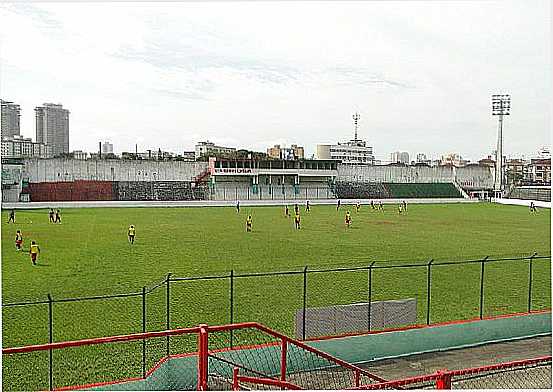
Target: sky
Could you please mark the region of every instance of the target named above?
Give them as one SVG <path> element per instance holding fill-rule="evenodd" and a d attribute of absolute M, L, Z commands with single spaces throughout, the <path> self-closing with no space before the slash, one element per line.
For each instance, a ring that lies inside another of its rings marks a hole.
<path fill-rule="evenodd" d="M 23 136 L 35 138 L 34 108 L 46 102 L 60 103 L 70 110 L 70 150 L 98 151 L 98 141 L 112 141 L 116 152 L 152 149 L 176 152 L 191 151 L 198 141 L 208 140 L 221 145 L 264 151 L 273 144 L 303 145 L 309 158 L 319 144 L 331 144 L 353 138 L 352 114 L 361 114 L 359 136 L 373 146 L 376 158 L 386 161 L 392 151 L 408 151 L 413 159 L 419 151 L 434 159 L 452 151 L 474 161 L 491 154 L 497 143 L 497 117 L 491 116 L 491 94 L 511 94 L 511 115 L 504 120 L 504 151 L 507 156 L 533 156 L 541 146 L 550 145 L 552 98 L 550 0 L 517 1 L 481 1 L 249 2 L 89 3 L 0 3 L 0 98 L 16 102 L 22 107 L 21 127 Z"/>

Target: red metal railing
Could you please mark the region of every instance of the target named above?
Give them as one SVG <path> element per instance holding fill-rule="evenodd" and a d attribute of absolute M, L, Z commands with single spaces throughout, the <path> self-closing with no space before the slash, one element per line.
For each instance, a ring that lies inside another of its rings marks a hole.
<path fill-rule="evenodd" d="M 269 375 L 262 377 L 236 376 L 244 382 L 249 382 L 267 385 L 278 385 L 284 388 L 297 389 L 301 387 L 288 380 L 289 351 L 291 347 L 295 347 L 297 352 L 313 355 L 322 360 L 329 366 L 342 369 L 353 373 L 353 385 L 348 386 L 355 387 L 360 385 L 361 375 L 375 382 L 384 382 L 387 381 L 367 371 L 308 345 L 302 342 L 288 337 L 255 322 L 248 322 L 228 325 L 216 326 L 201 325 L 197 327 L 154 332 L 139 333 L 107 337 L 35 345 L 2 349 L 2 355 L 9 355 L 42 351 L 61 350 L 65 348 L 144 340 L 163 337 L 190 334 L 197 334 L 198 338 L 197 353 L 191 353 L 185 355 L 197 355 L 197 372 L 198 376 L 197 385 L 198 390 L 208 390 L 209 364 L 209 358 L 218 353 L 226 353 L 239 350 L 249 350 L 267 347 L 280 347 L 280 368 L 277 376 Z M 209 345 L 210 334 L 243 330 L 248 329 L 270 336 L 273 342 L 269 343 L 258 344 L 254 341 L 246 345 L 229 345 L 225 347 L 210 350 Z M 50 389 L 67 390 L 72 390 L 144 379 L 168 359 L 183 355 L 168 355 L 160 360 L 155 366 L 144 373 L 142 377 L 136 377 L 83 385 L 57 386 L 52 385 Z M 50 362 L 49 373 L 53 374 L 52 362 Z"/>
<path fill-rule="evenodd" d="M 441 370 L 431 374 L 371 384 L 350 388 L 349 389 L 361 390 L 376 389 L 399 389 L 402 387 L 415 384 L 434 383 L 436 389 L 451 389 L 452 385 L 452 381 L 459 377 L 473 375 L 483 374 L 501 370 L 514 370 L 534 365 L 551 365 L 552 356 L 543 356 L 538 358 L 514 361 L 491 365 L 455 370 Z M 497 389 L 493 387 L 489 389 Z"/>

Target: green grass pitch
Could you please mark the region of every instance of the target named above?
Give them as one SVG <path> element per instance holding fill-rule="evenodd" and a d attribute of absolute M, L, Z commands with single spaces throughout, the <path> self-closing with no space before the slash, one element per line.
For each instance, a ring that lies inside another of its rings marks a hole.
<path fill-rule="evenodd" d="M 8 211 L 2 211 L 2 303 L 30 300 L 44 300 L 49 292 L 55 298 L 135 292 L 162 280 L 168 272 L 181 277 L 228 274 L 232 268 L 235 274 L 260 271 L 302 270 L 306 264 L 309 269 L 367 265 L 374 260 L 395 260 L 399 263 L 446 260 L 478 259 L 487 256 L 509 256 L 528 255 L 535 251 L 544 255 L 550 255 L 550 209 L 542 209 L 533 215 L 524 207 L 479 203 L 465 204 L 408 205 L 408 213 L 399 216 L 396 205 L 386 205 L 383 213 L 364 205 L 358 214 L 353 206 L 312 206 L 309 214 L 301 204 L 302 228 L 295 231 L 292 218 L 284 217 L 284 207 L 242 207 L 239 214 L 232 207 L 186 208 L 99 208 L 62 210 L 62 224 L 49 224 L 47 210 L 17 211 L 15 224 L 7 224 Z M 258 321 L 290 335 L 294 335 L 294 315 L 302 306 L 302 274 L 257 278 L 236 278 L 234 284 L 234 321 Z M 142 328 L 142 298 L 132 298 L 54 304 L 54 341 L 140 332 Z M 220 324 L 229 322 L 229 279 L 177 282 L 171 284 L 171 328 L 191 326 L 201 323 Z M 431 322 L 477 317 L 479 310 L 480 264 L 433 267 Z M 526 311 L 528 286 L 528 261 L 490 263 L 486 265 L 485 315 Z M 307 307 L 367 301 L 367 271 L 334 273 L 317 273 L 308 275 Z M 417 297 L 419 322 L 426 322 L 426 267 L 373 270 L 373 301 Z M 3 347 L 48 342 L 48 309 L 46 304 L 27 307 L 3 308 Z M 534 261 L 532 309 L 551 308 L 551 265 L 548 259 Z M 165 290 L 163 286 L 147 295 L 146 325 L 148 330 L 165 330 Z M 42 249 L 37 266 L 32 266 L 27 252 L 15 252 L 14 239 L 16 229 L 22 230 L 27 251 L 31 240 L 36 240 Z M 135 245 L 128 244 L 127 227 L 134 224 L 137 232 Z M 352 211 L 353 225 L 348 230 L 344 224 L 345 210 Z M 248 214 L 253 216 L 253 233 L 246 233 L 245 221 Z"/>
<path fill-rule="evenodd" d="M 134 292 L 163 279 L 168 272 L 182 277 L 207 275 L 261 271 L 300 270 L 307 264 L 309 268 L 358 265 L 365 265 L 374 260 L 399 260 L 408 261 L 473 259 L 489 255 L 523 255 L 536 251 L 543 255 L 550 253 L 550 209 L 540 209 L 538 214 L 531 215 L 525 207 L 482 204 L 408 205 L 408 214 L 398 215 L 397 206 L 386 205 L 384 213 L 363 205 L 357 214 L 353 206 L 344 206 L 337 212 L 334 206 L 313 206 L 309 214 L 301 204 L 302 230 L 295 231 L 292 218 L 284 218 L 284 207 L 243 207 L 238 215 L 234 208 L 121 208 L 66 209 L 62 211 L 62 224 L 50 224 L 46 210 L 18 211 L 15 224 L 7 224 L 7 210 L 2 214 L 2 286 L 3 302 L 45 299 L 48 292 L 55 298 Z M 257 297 L 285 308 L 288 295 L 301 297 L 301 276 L 287 276 L 264 279 L 241 279 L 236 281 L 237 311 L 241 320 L 258 320 L 247 316 L 251 312 L 262 319 L 267 310 L 256 303 Z M 334 301 L 360 300 L 366 296 L 366 272 L 313 275 L 308 288 L 321 291 L 310 298 L 309 305 L 317 306 Z M 181 292 L 192 309 L 205 305 L 211 316 L 210 322 L 225 321 L 228 306 L 223 303 L 227 296 L 221 284 L 206 281 L 175 284 L 175 297 Z M 396 297 L 401 293 L 421 296 L 426 289 L 426 270 L 381 270 L 374 272 L 375 293 Z M 434 279 L 436 299 L 440 297 L 441 281 L 459 280 L 477 284 L 479 266 L 436 267 Z M 28 249 L 31 240 L 36 240 L 41 248 L 38 266 L 32 266 L 27 253 L 14 251 L 15 229 L 21 229 L 25 239 L 24 248 Z M 526 284 L 527 269 L 515 262 L 506 269 L 516 271 L 517 284 Z M 126 236 L 129 223 L 137 228 L 136 242 L 131 247 Z M 249 213 L 253 216 L 253 233 L 245 233 L 245 219 Z M 352 228 L 345 229 L 344 213 L 350 209 L 353 219 Z M 460 292 L 448 292 L 447 283 L 442 296 L 461 296 Z M 470 297 L 479 290 L 460 287 Z M 344 275 L 342 293 L 334 288 L 341 280 Z M 448 318 L 437 309 L 435 319 Z M 84 337 L 70 334 L 57 339 Z M 78 308 L 75 304 L 64 304 L 59 307 Z M 540 267 L 550 263 L 536 263 L 538 277 Z M 299 306 L 290 299 L 291 311 Z M 490 268 L 490 280 L 494 273 L 495 266 Z M 442 311 L 455 313 L 455 309 Z"/>

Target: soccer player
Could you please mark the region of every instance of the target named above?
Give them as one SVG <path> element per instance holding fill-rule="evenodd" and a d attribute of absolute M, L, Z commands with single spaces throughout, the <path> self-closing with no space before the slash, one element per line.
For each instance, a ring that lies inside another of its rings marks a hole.
<path fill-rule="evenodd" d="M 301 218 L 299 213 L 298 211 L 295 215 L 295 220 L 294 218 L 295 225 L 295 229 L 300 229 Z"/>
<path fill-rule="evenodd" d="M 295 204 L 294 208 L 295 212 L 295 215 L 298 215 L 299 213 L 299 208 L 298 204 Z"/>
<path fill-rule="evenodd" d="M 351 215 L 349 211 L 347 211 L 345 217 L 345 223 L 348 228 L 350 227 L 351 223 Z"/>
<path fill-rule="evenodd" d="M 356 204 L 356 212 L 359 212 L 360 207 L 360 203 L 359 200 Z"/>
<path fill-rule="evenodd" d="M 403 200 L 403 212 L 406 212 L 407 208 L 407 206 L 405 200 Z"/>
<path fill-rule="evenodd" d="M 378 209 L 382 211 L 384 211 L 384 208 L 382 203 L 380 200 L 379 204 Z"/>
<path fill-rule="evenodd" d="M 9 216 L 8 225 L 11 222 L 15 223 L 15 211 L 12 209 Z"/>
<path fill-rule="evenodd" d="M 252 230 L 252 219 L 251 215 L 249 215 L 246 221 L 246 230 L 247 232 L 251 232 Z"/>
<path fill-rule="evenodd" d="M 23 238 L 22 234 L 20 230 L 17 230 L 15 240 L 16 251 L 21 251 L 22 247 Z"/>
<path fill-rule="evenodd" d="M 240 211 L 240 203 L 238 200 L 236 206 L 237 213 L 241 212 Z"/>
<path fill-rule="evenodd" d="M 35 241 L 32 241 L 31 244 L 29 253 L 30 253 L 31 260 L 33 265 L 36 265 L 36 261 L 39 253 L 40 253 L 40 249 L 38 245 L 37 245 Z"/>
<path fill-rule="evenodd" d="M 135 234 L 136 234 L 135 227 L 132 225 L 130 225 L 128 229 L 128 238 L 130 243 L 133 244 L 134 244 Z"/>
<path fill-rule="evenodd" d="M 401 214 L 402 212 L 402 204 L 398 204 L 398 213 Z"/>
<path fill-rule="evenodd" d="M 339 210 L 341 203 L 339 198 L 337 202 L 337 208 L 336 206 L 337 212 Z"/>
<path fill-rule="evenodd" d="M 289 217 L 289 210 L 288 205 L 285 205 L 285 217 Z"/>
<path fill-rule="evenodd" d="M 373 200 L 371 200 L 371 204 L 370 202 L 371 206 L 371 207 L 374 211 L 375 208 Z"/>
<path fill-rule="evenodd" d="M 308 199 L 306 202 L 306 212 L 310 212 L 310 204 Z"/>
<path fill-rule="evenodd" d="M 534 213 L 537 212 L 537 209 L 533 201 L 530 204 L 530 213 Z"/>
<path fill-rule="evenodd" d="M 59 210 L 56 210 L 55 217 L 55 223 L 60 223 L 61 225 L 61 216 Z"/>
<path fill-rule="evenodd" d="M 49 214 L 49 222 L 54 223 L 54 210 L 52 209 L 50 209 Z"/>

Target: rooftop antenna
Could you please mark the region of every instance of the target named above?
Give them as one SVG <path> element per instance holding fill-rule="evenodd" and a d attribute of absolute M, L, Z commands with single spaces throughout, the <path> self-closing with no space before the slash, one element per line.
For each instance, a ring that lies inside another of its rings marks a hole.
<path fill-rule="evenodd" d="M 353 116 L 354 126 L 355 134 L 354 141 L 357 141 L 358 139 L 358 123 L 360 119 L 360 115 L 356 112 Z"/>

